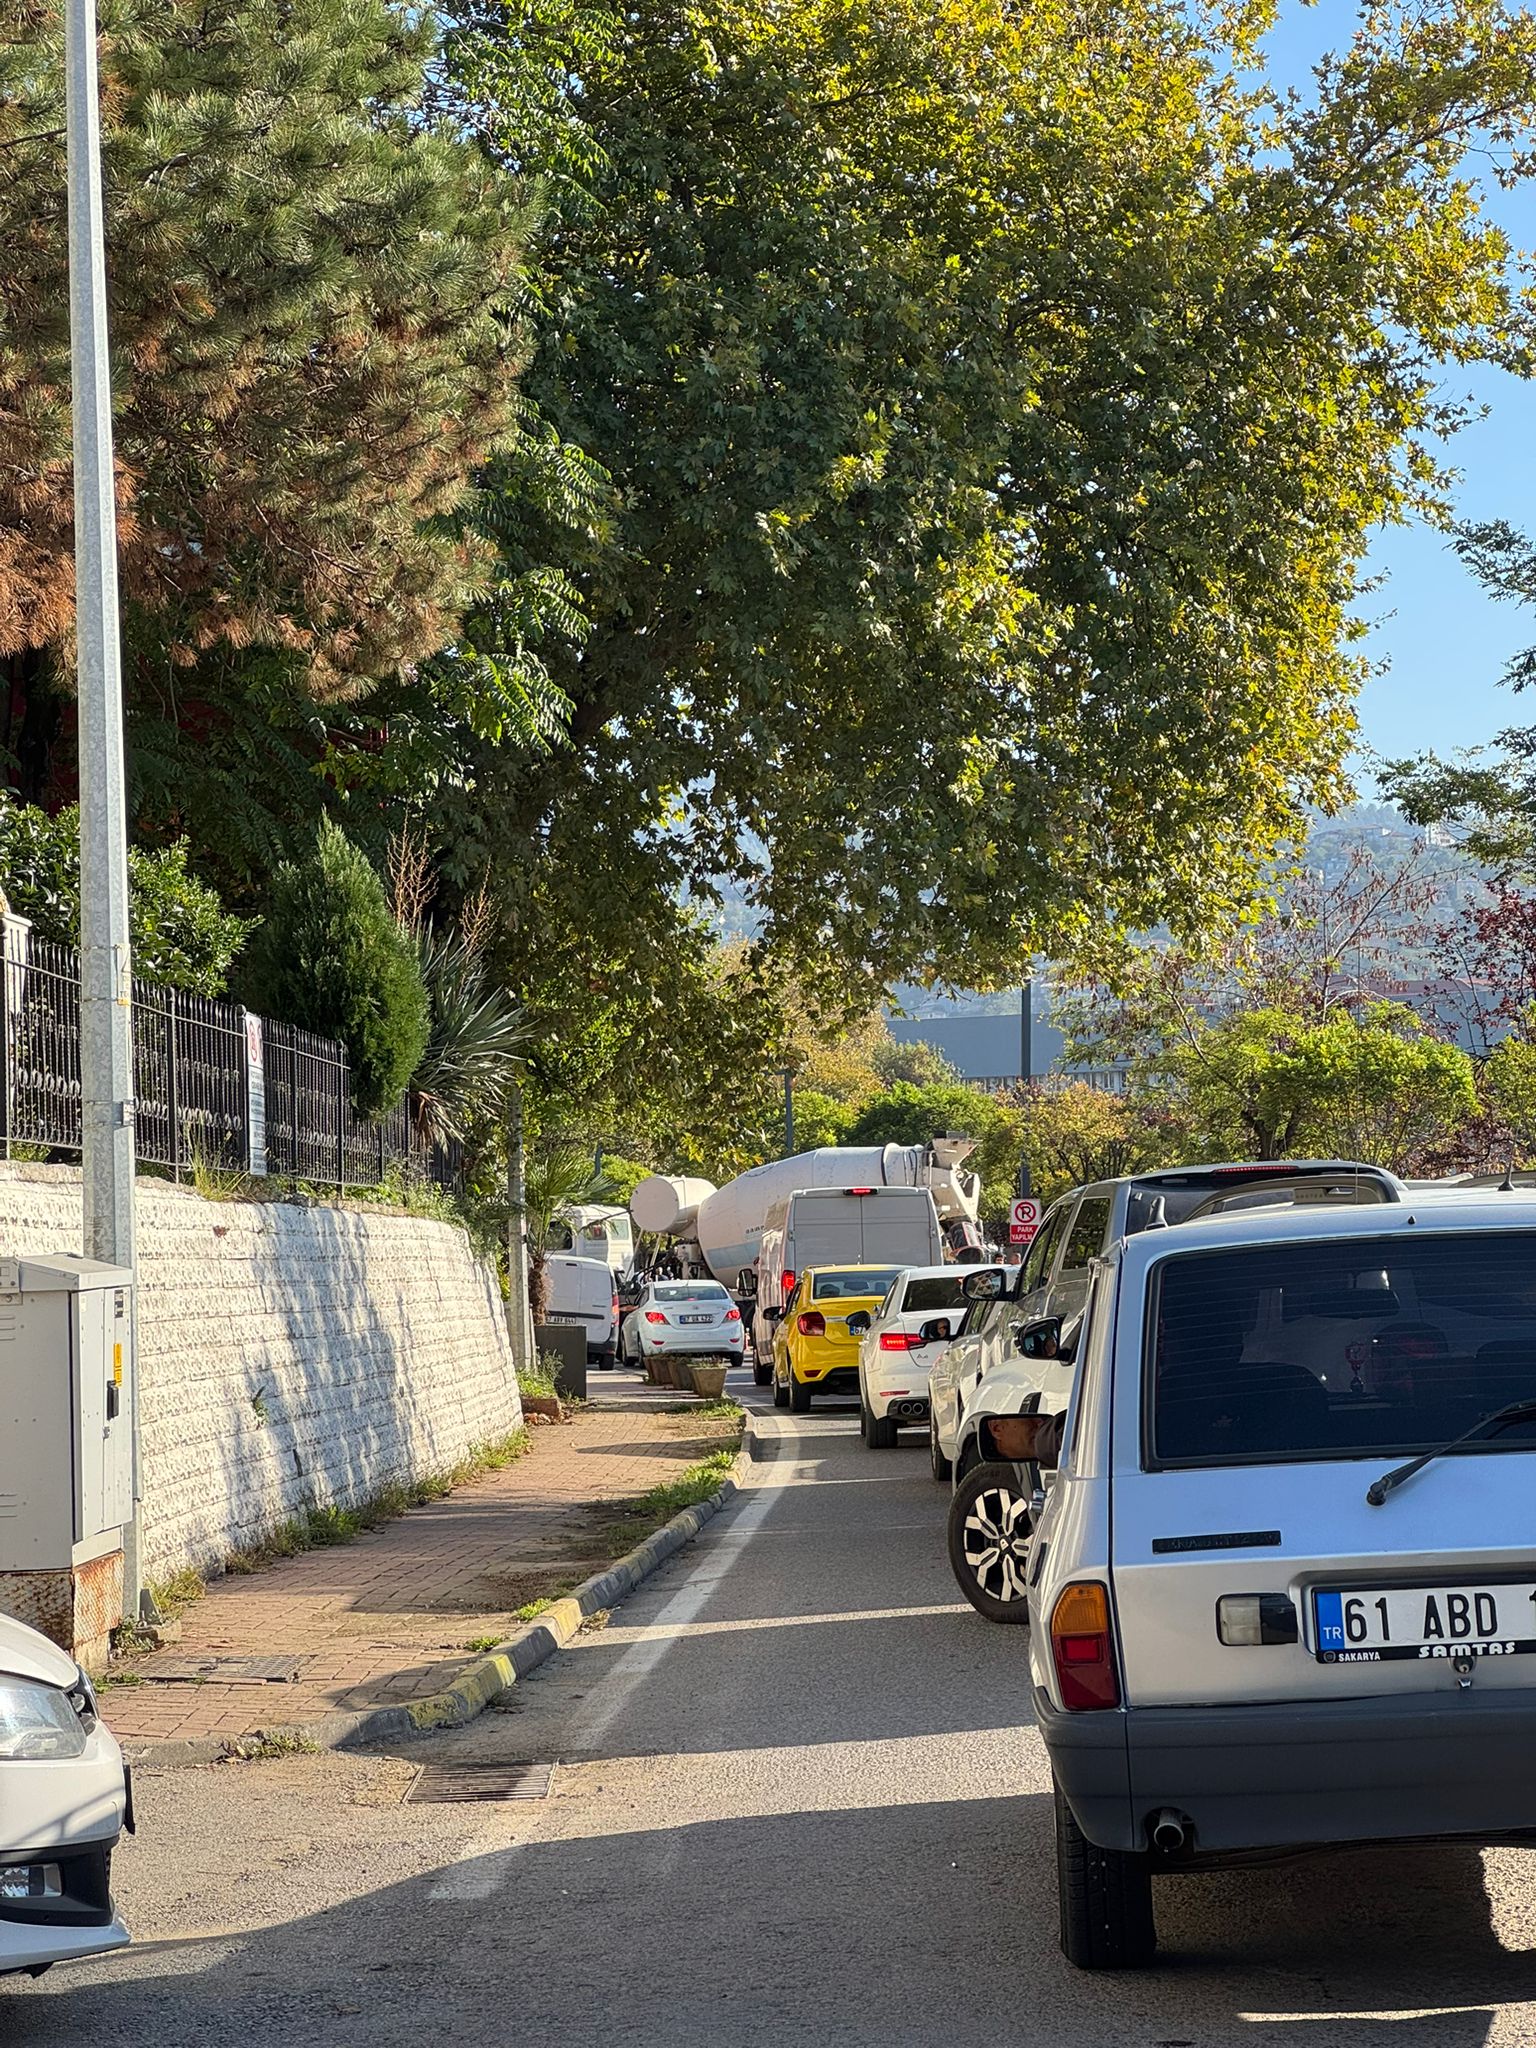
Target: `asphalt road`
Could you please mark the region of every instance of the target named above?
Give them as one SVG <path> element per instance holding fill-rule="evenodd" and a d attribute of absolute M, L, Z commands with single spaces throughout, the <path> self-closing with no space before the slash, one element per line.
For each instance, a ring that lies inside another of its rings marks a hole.
<path fill-rule="evenodd" d="M 783 1438 L 746 1495 L 608 1622 L 516 1690 L 510 1710 L 391 1758 L 322 1757 L 147 1776 L 141 1786 L 142 1833 L 120 1858 L 121 1891 L 138 1940 L 119 1960 L 0 1989 L 0 2042 L 63 2048 L 400 2048 L 426 2040 L 549 2042 L 564 2048 L 973 2048 L 1481 2048 L 1536 2040 L 1536 1851 L 1365 1852 L 1162 1884 L 1158 1906 L 1165 1961 L 1151 1974 L 1083 1978 L 1057 1954 L 1047 1770 L 1027 1713 L 1022 1634 L 986 1624 L 957 1599 L 942 1550 L 942 1502 L 918 1439 L 889 1454 L 863 1451 L 850 1410 L 771 1418 Z M 551 1795 L 535 1804 L 402 1804 L 421 1761 L 555 1761 Z"/>

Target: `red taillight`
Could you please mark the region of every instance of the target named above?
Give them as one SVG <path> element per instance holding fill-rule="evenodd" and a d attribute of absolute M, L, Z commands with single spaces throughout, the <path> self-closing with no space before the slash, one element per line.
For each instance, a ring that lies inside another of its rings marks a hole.
<path fill-rule="evenodd" d="M 723 1320 L 727 1323 L 742 1321 L 740 1310 L 733 1306 L 726 1311 Z"/>
<path fill-rule="evenodd" d="M 870 1187 L 855 1187 L 844 1190 L 847 1195 L 861 1197 L 871 1195 L 875 1190 Z"/>
<path fill-rule="evenodd" d="M 1070 1711 L 1090 1711 L 1116 1707 L 1119 1703 L 1118 1682 L 1114 1663 L 1107 1596 L 1104 1586 L 1096 1582 L 1076 1582 L 1064 1588 L 1053 1609 L 1050 1630 L 1053 1659 L 1064 1706 Z"/>
<path fill-rule="evenodd" d="M 794 1290 L 797 1276 L 793 1270 L 786 1270 L 783 1275 L 782 1288 L 783 1298 L 787 1301 Z"/>
<path fill-rule="evenodd" d="M 797 1326 L 799 1333 L 805 1336 L 821 1337 L 825 1335 L 826 1328 L 824 1315 L 816 1310 L 799 1314 L 797 1318 Z"/>
<path fill-rule="evenodd" d="M 655 1324 L 664 1324 L 667 1319 L 664 1313 L 654 1310 L 645 1312 L 645 1318 L 648 1323 Z"/>
<path fill-rule="evenodd" d="M 910 1333 L 901 1331 L 888 1331 L 880 1333 L 879 1348 L 884 1351 L 895 1352 L 906 1352 L 917 1347 L 919 1340 Z"/>
<path fill-rule="evenodd" d="M 611 1299 L 611 1305 L 610 1312 L 613 1317 L 617 1317 L 620 1310 L 619 1297 L 615 1294 Z"/>

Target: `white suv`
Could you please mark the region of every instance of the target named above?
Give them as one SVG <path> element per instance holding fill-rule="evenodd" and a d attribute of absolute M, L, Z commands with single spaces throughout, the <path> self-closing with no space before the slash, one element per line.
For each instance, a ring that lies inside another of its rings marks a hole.
<path fill-rule="evenodd" d="M 1002 1276 L 1004 1268 L 948 1264 L 906 1268 L 900 1271 L 877 1309 L 849 1317 L 849 1328 L 860 1336 L 859 1371 L 862 1438 L 871 1450 L 894 1447 L 901 1427 L 925 1427 L 929 1420 L 929 1377 L 971 1305 L 962 1291 L 962 1282 L 980 1271 Z"/>
<path fill-rule="evenodd" d="M 1536 1200 L 1510 1195 L 1239 1216 L 1123 1239 L 1096 1263 L 1074 1388 L 1065 1412 L 1017 1419 L 1037 1461 L 1058 1466 L 1028 1565 L 1032 1699 L 1055 1779 L 1062 1948 L 1084 1968 L 1145 1964 L 1155 1948 L 1151 1879 L 1269 1853 L 1392 1839 L 1536 1839 Z M 1061 1334 L 1050 1318 L 1026 1333 L 1037 1348 Z"/>

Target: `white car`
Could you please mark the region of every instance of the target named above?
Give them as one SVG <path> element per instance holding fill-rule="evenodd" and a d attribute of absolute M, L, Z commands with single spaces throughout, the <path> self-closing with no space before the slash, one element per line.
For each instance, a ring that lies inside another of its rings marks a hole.
<path fill-rule="evenodd" d="M 119 1745 L 99 1717 L 92 1687 L 73 1660 L 40 1633 L 0 1614 L 0 1974 L 40 1975 L 56 1962 L 89 1959 L 128 1945 L 130 1936 L 111 1899 L 110 1858 L 122 1832 L 133 1828 L 131 1785 Z"/>
<path fill-rule="evenodd" d="M 740 1309 L 721 1282 L 702 1280 L 658 1280 L 649 1284 L 623 1324 L 622 1355 L 626 1363 L 638 1364 L 652 1355 L 712 1356 L 734 1365 L 743 1357 L 744 1327 Z"/>
<path fill-rule="evenodd" d="M 872 1315 L 851 1315 L 848 1328 L 860 1337 L 859 1371 L 862 1438 L 869 1449 L 893 1447 L 901 1427 L 927 1427 L 930 1413 L 930 1374 L 970 1306 L 961 1289 L 967 1275 L 1000 1269 L 949 1264 L 902 1268 Z"/>

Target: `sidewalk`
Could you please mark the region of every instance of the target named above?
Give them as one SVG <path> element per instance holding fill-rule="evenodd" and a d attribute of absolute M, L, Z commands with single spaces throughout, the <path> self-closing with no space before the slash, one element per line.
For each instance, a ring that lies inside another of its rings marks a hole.
<path fill-rule="evenodd" d="M 731 1439 L 729 1423 L 675 1412 L 684 1397 L 641 1391 L 633 1375 L 623 1374 L 611 1385 L 592 1383 L 594 1398 L 566 1424 L 534 1426 L 532 1450 L 513 1464 L 346 1545 L 317 1549 L 259 1572 L 218 1580 L 184 1613 L 181 1641 L 114 1669 L 103 1703 L 108 1722 L 124 1744 L 207 1738 L 233 1739 L 276 1724 L 303 1723 L 332 1712 L 406 1702 L 438 1691 L 481 1649 L 503 1641 L 520 1623 L 518 1608 L 556 1595 L 603 1568 L 616 1553 L 608 1534 L 621 1518 L 621 1504 L 673 1479 Z M 297 1670 L 286 1682 L 161 1681 L 153 1673 L 215 1657 L 265 1658 Z"/>

